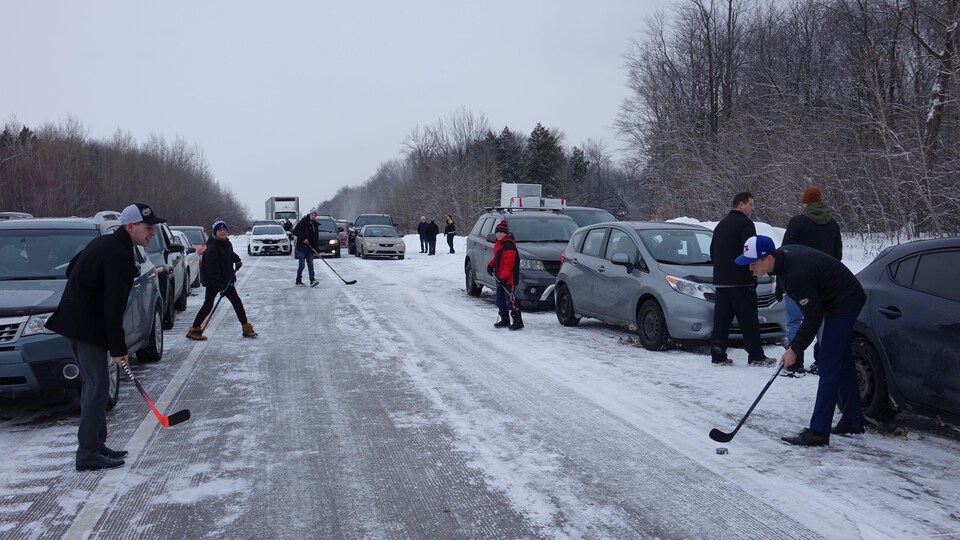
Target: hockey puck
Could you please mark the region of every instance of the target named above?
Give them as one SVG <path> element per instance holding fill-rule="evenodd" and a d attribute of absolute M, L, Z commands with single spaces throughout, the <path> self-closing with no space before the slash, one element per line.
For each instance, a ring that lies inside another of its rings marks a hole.
<path fill-rule="evenodd" d="M 716 453 L 719 454 L 727 454 L 728 452 L 727 448 L 725 447 L 719 447 L 716 449 Z"/>

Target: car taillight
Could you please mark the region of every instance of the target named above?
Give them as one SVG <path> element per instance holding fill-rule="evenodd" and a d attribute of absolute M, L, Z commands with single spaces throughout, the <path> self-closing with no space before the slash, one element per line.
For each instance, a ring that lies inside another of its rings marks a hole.
<path fill-rule="evenodd" d="M 560 260 L 560 264 L 562 265 L 565 259 L 565 247 L 561 252 Z"/>

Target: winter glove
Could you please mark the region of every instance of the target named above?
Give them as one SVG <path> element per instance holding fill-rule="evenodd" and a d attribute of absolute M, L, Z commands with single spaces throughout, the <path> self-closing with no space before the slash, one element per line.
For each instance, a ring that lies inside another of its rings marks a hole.
<path fill-rule="evenodd" d="M 242 267 L 242 263 L 241 261 L 237 261 L 235 264 L 235 272 L 240 270 L 239 269 Z"/>
<path fill-rule="evenodd" d="M 488 265 L 487 268 L 487 272 L 490 276 L 494 276 L 494 269 L 492 265 Z"/>

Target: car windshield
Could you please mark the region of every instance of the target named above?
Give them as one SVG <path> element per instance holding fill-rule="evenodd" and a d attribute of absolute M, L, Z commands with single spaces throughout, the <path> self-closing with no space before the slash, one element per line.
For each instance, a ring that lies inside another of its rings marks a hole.
<path fill-rule="evenodd" d="M 364 237 L 399 237 L 397 231 L 391 226 L 368 226 L 364 231 Z"/>
<path fill-rule="evenodd" d="M 199 245 L 204 243 L 202 232 L 201 229 L 190 228 L 192 229 L 177 229 L 181 232 L 188 238 L 191 243 L 195 245 Z"/>
<path fill-rule="evenodd" d="M 336 232 L 336 227 L 332 219 L 326 219 L 318 218 L 316 221 L 319 227 L 319 232 L 332 233 Z"/>
<path fill-rule="evenodd" d="M 372 224 L 393 225 L 389 216 L 381 215 L 371 215 L 365 216 L 361 215 L 363 216 L 359 216 L 355 222 L 355 228 L 358 229 L 364 225 Z"/>
<path fill-rule="evenodd" d="M 600 209 L 564 209 L 563 214 L 568 216 L 574 220 L 580 227 L 591 225 L 599 223 L 604 223 L 617 221 L 615 217 L 608 211 Z"/>
<path fill-rule="evenodd" d="M 252 233 L 254 235 L 284 235 L 286 234 L 284 230 L 281 226 L 277 225 L 263 225 L 254 227 Z"/>
<path fill-rule="evenodd" d="M 566 219 L 559 216 L 552 215 L 536 218 L 528 218 L 508 220 L 509 228 L 517 242 L 568 242 L 573 233 L 578 227 L 577 223 L 570 219 Z"/>
<path fill-rule="evenodd" d="M 707 230 L 691 230 L 674 229 L 670 230 L 641 230 L 637 231 L 646 248 L 658 262 L 666 264 L 687 265 L 703 265 L 712 264 L 709 249 L 712 237 L 712 232 Z"/>
<path fill-rule="evenodd" d="M 65 278 L 67 266 L 73 257 L 98 235 L 97 231 L 92 229 L 79 230 L 67 229 L 47 230 L 8 230 L 0 231 L 0 280 Z"/>

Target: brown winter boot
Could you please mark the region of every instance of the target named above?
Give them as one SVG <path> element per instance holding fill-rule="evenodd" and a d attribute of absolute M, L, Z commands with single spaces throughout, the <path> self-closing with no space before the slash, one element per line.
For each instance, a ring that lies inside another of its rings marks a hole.
<path fill-rule="evenodd" d="M 187 338 L 192 340 L 199 341 L 207 340 L 207 337 L 202 335 L 202 330 L 198 327 L 191 327 L 186 334 Z"/>
<path fill-rule="evenodd" d="M 258 335 L 254 330 L 251 323 L 249 322 L 242 325 L 242 333 L 243 337 L 247 337 L 254 338 L 258 336 Z"/>

